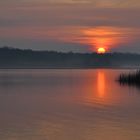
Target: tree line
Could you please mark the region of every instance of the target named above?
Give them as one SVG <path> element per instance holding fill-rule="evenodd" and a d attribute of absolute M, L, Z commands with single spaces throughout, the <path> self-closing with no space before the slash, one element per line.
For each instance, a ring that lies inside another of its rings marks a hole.
<path fill-rule="evenodd" d="M 0 50 L 0 68 L 127 68 L 131 67 L 130 68 L 134 67 L 139 68 L 140 64 L 140 54 L 122 53 L 114 53 L 98 54 L 94 52 L 92 53 L 79 53 L 69 52 L 65 53 L 54 51 L 36 51 L 29 49 L 20 49 L 8 47 L 1 47 Z"/>

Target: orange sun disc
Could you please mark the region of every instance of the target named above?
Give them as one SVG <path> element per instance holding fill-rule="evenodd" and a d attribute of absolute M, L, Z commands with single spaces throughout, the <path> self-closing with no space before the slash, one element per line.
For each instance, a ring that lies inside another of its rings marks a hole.
<path fill-rule="evenodd" d="M 104 54 L 106 52 L 105 48 L 98 48 L 97 53 L 100 54 Z"/>

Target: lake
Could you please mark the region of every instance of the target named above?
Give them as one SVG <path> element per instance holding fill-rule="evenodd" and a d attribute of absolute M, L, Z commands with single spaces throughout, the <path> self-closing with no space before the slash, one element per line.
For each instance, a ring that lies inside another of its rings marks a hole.
<path fill-rule="evenodd" d="M 129 72 L 129 70 L 110 70 L 112 69 L 78 70 L 42 70 L 30 69 L 32 70 L 0 70 L 0 140 L 140 140 L 140 89 L 135 87 L 123 86 L 116 82 L 116 80 L 120 73 Z"/>

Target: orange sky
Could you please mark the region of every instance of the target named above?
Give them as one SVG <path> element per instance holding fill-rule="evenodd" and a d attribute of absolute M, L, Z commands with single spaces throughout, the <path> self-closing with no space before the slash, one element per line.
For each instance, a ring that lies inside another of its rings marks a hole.
<path fill-rule="evenodd" d="M 140 40 L 139 34 L 140 22 L 140 0 L 75 0 L 23 0 L 6 0 L 0 2 L 0 10 L 1 8 L 0 17 L 0 46 L 6 45 L 23 48 L 43 49 L 47 50 L 70 51 L 86 52 L 91 51 L 95 51 L 97 48 L 102 47 L 106 48 L 109 51 L 125 51 L 136 52 L 140 51 L 140 46 L 139 48 Z"/>

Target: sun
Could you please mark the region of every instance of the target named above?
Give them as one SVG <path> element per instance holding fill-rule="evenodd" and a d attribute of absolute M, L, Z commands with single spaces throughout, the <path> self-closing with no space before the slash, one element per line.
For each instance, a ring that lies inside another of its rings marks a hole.
<path fill-rule="evenodd" d="M 104 54 L 106 52 L 105 48 L 98 48 L 97 53 L 100 54 Z"/>

